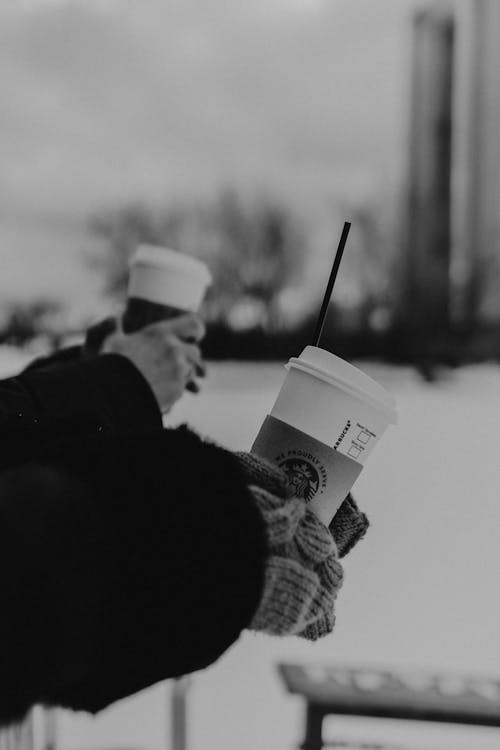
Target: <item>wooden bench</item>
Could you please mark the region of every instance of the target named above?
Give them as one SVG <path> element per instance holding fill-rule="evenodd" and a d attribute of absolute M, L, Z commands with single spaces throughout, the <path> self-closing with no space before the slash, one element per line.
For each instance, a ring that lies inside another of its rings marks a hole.
<path fill-rule="evenodd" d="M 359 716 L 392 719 L 474 725 L 500 728 L 500 681 L 472 675 L 441 674 L 409 670 L 377 669 L 337 665 L 326 666 L 318 665 L 278 664 L 278 671 L 288 691 L 304 698 L 306 706 L 306 719 L 305 734 L 302 746 L 303 750 L 321 750 L 325 745 L 323 738 L 323 719 L 329 715 Z"/>

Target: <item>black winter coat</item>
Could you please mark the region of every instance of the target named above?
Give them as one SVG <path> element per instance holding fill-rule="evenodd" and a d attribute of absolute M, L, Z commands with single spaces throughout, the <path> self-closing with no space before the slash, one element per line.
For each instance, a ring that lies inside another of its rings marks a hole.
<path fill-rule="evenodd" d="M 49 361 L 0 383 L 0 725 L 19 719 L 35 702 L 93 712 L 165 678 L 182 675 L 209 666 L 233 643 L 250 621 L 261 596 L 267 547 L 263 521 L 246 486 L 239 465 L 228 451 L 203 442 L 186 428 L 164 430 L 154 396 L 139 371 L 124 357 L 109 354 L 83 360 Z"/>

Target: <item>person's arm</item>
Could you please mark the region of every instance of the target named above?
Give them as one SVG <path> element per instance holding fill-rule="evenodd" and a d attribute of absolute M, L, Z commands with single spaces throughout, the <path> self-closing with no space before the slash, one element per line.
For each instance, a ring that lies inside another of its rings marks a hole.
<path fill-rule="evenodd" d="M 51 439 L 76 434 L 137 432 L 162 428 L 161 414 L 167 412 L 180 397 L 202 363 L 198 344 L 184 340 L 188 337 L 198 342 L 204 334 L 204 327 L 198 316 L 188 314 L 171 321 L 160 322 L 128 336 L 120 332 L 110 335 L 106 341 L 104 354 L 28 368 L 19 375 L 0 382 L 0 439 L 4 450 L 0 454 L 0 469 L 21 461 L 28 460 L 36 448 Z"/>
<path fill-rule="evenodd" d="M 82 361 L 68 362 L 45 368 L 29 370 L 17 376 L 0 381 L 0 439 L 2 446 L 0 457 L 0 469 L 29 459 L 37 449 L 48 441 L 70 434 L 111 433 L 134 430 L 161 428 L 161 414 L 153 392 L 142 374 L 126 357 L 109 354 Z"/>
<path fill-rule="evenodd" d="M 131 435 L 72 438 L 46 447 L 33 463 L 0 474 L 0 533 L 6 534 L 5 545 L 0 547 L 0 593 L 6 605 L 0 624 L 0 723 L 22 716 L 35 702 L 94 712 L 157 682 L 205 668 L 223 654 L 247 627 L 274 635 L 294 634 L 313 640 L 330 632 L 334 622 L 334 603 L 343 578 L 331 532 L 297 500 L 284 498 L 282 481 L 274 469 L 262 482 L 262 464 L 258 465 L 259 483 L 255 484 L 254 466 L 221 448 L 205 443 L 186 428 Z"/>
<path fill-rule="evenodd" d="M 125 436 L 78 437 L 48 446 L 34 463 L 5 471 L 0 477 L 0 588 L 3 604 L 0 626 L 0 723 L 18 718 L 36 702 L 94 712 L 155 682 L 204 668 L 217 659 L 247 627 L 257 609 L 262 593 L 267 546 L 264 523 L 236 458 L 223 449 L 204 443 L 186 428 Z"/>
<path fill-rule="evenodd" d="M 79 345 L 72 345 L 72 346 L 61 348 L 49 354 L 36 357 L 36 358 L 28 363 L 22 372 L 26 372 L 61 364 L 68 362 L 73 362 L 79 360 L 82 356 L 83 347 Z"/>
<path fill-rule="evenodd" d="M 30 463 L 8 469 L 0 474 L 0 595 L 2 603 L 2 614 L 0 618 L 0 726 L 19 721 L 34 704 L 52 689 L 58 688 L 81 677 L 95 661 L 98 652 L 96 631 L 101 609 L 102 593 L 101 583 L 103 542 L 99 520 L 90 500 L 87 488 L 60 467 L 56 468 L 38 463 Z"/>

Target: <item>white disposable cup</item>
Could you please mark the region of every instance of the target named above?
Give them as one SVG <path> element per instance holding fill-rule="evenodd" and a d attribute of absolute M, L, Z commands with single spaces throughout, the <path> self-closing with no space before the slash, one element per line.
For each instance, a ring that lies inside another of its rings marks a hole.
<path fill-rule="evenodd" d="M 266 419 L 251 450 L 276 462 L 288 473 L 290 481 L 297 486 L 305 499 L 324 523 L 329 523 L 359 475 L 367 458 L 390 424 L 397 424 L 396 402 L 392 395 L 374 380 L 357 368 L 331 353 L 317 347 L 307 346 L 298 358 L 291 358 L 286 366 L 287 374 L 270 414 Z"/>
<path fill-rule="evenodd" d="M 130 261 L 129 266 L 130 272 L 129 277 L 128 298 L 138 298 L 184 311 L 197 311 L 211 282 L 211 275 L 206 265 L 201 261 L 189 255 L 164 247 L 152 245 L 140 245 Z"/>

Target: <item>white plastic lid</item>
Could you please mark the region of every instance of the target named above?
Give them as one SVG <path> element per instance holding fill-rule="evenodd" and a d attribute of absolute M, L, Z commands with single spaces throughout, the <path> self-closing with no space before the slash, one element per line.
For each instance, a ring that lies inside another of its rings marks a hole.
<path fill-rule="evenodd" d="M 357 368 L 344 360 L 329 352 L 318 347 L 306 346 L 299 358 L 291 358 L 286 366 L 301 370 L 334 385 L 338 385 L 344 389 L 375 407 L 387 412 L 389 420 L 395 425 L 398 420 L 396 402 L 392 394 L 374 380 Z"/>
<path fill-rule="evenodd" d="M 211 280 L 211 275 L 206 265 L 201 261 L 188 255 L 164 247 L 148 245 L 140 245 L 129 262 L 130 272 L 128 290 L 128 297 L 136 297 L 188 311 L 197 311 Z"/>
<path fill-rule="evenodd" d="M 211 283 L 212 277 L 205 263 L 200 260 L 189 255 L 163 246 L 144 244 L 140 244 L 128 263 L 131 269 L 134 265 L 142 264 L 163 269 L 168 268 L 179 270 L 191 275 L 199 275 L 207 286 Z"/>

